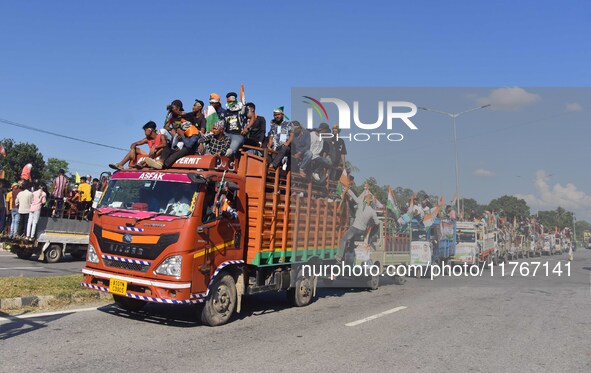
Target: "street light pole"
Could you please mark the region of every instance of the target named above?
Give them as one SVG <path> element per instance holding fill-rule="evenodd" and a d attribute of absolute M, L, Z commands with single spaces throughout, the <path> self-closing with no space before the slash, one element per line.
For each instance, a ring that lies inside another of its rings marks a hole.
<path fill-rule="evenodd" d="M 455 162 L 456 183 L 457 209 L 459 215 L 461 213 L 460 204 L 460 196 L 459 167 L 458 152 L 457 139 L 456 118 L 464 114 L 477 110 L 486 108 L 492 106 L 490 104 L 479 106 L 471 109 L 456 113 L 451 113 L 432 109 L 424 107 L 419 107 L 417 108 L 425 111 L 429 111 L 441 114 L 448 116 L 452 118 L 454 144 Z"/>

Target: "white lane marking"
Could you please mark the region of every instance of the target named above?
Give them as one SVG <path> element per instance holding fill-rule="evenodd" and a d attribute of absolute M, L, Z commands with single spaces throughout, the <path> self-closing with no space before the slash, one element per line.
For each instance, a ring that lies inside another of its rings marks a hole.
<path fill-rule="evenodd" d="M 371 316 L 352 322 L 345 324 L 345 326 L 349 326 L 350 327 L 358 325 L 368 321 L 370 321 L 384 316 L 407 308 L 408 307 L 402 306 L 400 306 Z"/>
<path fill-rule="evenodd" d="M 0 270 L 17 270 L 34 269 L 45 269 L 45 267 L 6 267 L 4 268 L 0 268 Z"/>
<path fill-rule="evenodd" d="M 24 319 L 43 317 L 58 315 L 72 313 L 85 312 L 97 310 L 100 307 L 104 307 L 104 305 L 99 306 L 87 308 L 55 311 L 51 312 L 37 313 L 33 313 L 16 316 L 12 316 L 0 317 L 0 321 L 14 321 Z"/>

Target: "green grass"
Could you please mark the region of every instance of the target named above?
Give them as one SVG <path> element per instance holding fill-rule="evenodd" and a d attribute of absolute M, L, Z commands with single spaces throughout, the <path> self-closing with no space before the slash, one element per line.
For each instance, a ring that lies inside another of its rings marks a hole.
<path fill-rule="evenodd" d="M 82 281 L 82 275 L 76 273 L 75 275 L 48 277 L 40 277 L 32 278 L 18 277 L 0 278 L 0 298 L 11 298 L 27 296 L 46 295 L 52 295 L 58 297 L 64 297 L 74 295 L 84 298 L 88 295 L 88 298 L 96 298 L 96 292 L 85 289 L 80 284 Z"/>

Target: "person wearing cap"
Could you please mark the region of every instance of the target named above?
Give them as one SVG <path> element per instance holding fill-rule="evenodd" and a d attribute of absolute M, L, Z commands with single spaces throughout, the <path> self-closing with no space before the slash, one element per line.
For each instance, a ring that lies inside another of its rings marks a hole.
<path fill-rule="evenodd" d="M 293 121 L 292 123 L 294 130 L 294 137 L 292 149 L 292 171 L 296 172 L 299 167 L 299 176 L 305 177 L 312 158 L 312 153 L 310 150 L 310 131 L 302 127 L 298 121 Z"/>
<path fill-rule="evenodd" d="M 227 156 L 231 157 L 236 155 L 244 142 L 244 138 L 242 132 L 245 127 L 247 122 L 246 113 L 246 107 L 241 102 L 237 101 L 237 94 L 234 92 L 229 92 L 226 96 L 227 103 L 226 106 L 226 114 L 224 118 L 226 135 L 231 139 L 231 143 L 226 155 Z"/>
<path fill-rule="evenodd" d="M 212 131 L 203 136 L 200 140 L 200 153 L 204 154 L 215 155 L 221 156 L 226 154 L 230 146 L 231 142 L 230 138 L 224 134 L 225 125 L 225 121 L 219 121 L 214 124 Z"/>
<path fill-rule="evenodd" d="M 17 183 L 13 183 L 11 186 L 11 191 L 9 191 L 6 198 L 7 210 L 11 212 L 11 223 L 9 235 L 10 238 L 14 238 L 17 234 L 20 217 L 18 213 L 18 209 L 15 203 L 19 193 L 21 192 L 20 185 Z"/>
<path fill-rule="evenodd" d="M 167 144 L 166 138 L 156 130 L 156 125 L 154 121 L 149 121 L 142 127 L 145 134 L 144 138 L 135 142 L 130 145 L 130 150 L 119 163 L 113 164 L 109 164 L 109 167 L 116 170 L 121 170 L 128 161 L 130 166 L 134 165 L 138 157 L 155 158 L 159 157 Z M 149 149 L 148 154 L 138 147 L 145 144 L 147 144 Z"/>
<path fill-rule="evenodd" d="M 245 105 L 247 109 L 247 119 L 248 121 L 246 127 L 242 130 L 242 134 L 245 138 L 244 139 L 244 144 L 255 147 L 262 147 L 264 142 L 266 126 L 266 120 L 263 116 L 259 116 L 256 112 L 256 107 L 254 103 L 250 102 Z M 255 154 L 259 152 L 252 150 L 247 151 Z"/>
<path fill-rule="evenodd" d="M 285 119 L 283 106 L 282 106 L 275 109 L 273 113 L 275 118 L 271 121 L 271 127 L 268 136 L 268 161 L 274 169 L 278 168 L 284 157 L 289 155 L 291 143 L 294 137 L 293 128 L 292 124 Z"/>
<path fill-rule="evenodd" d="M 177 144 L 172 147 L 167 147 L 163 150 L 160 159 L 162 160 L 157 160 L 153 158 L 146 158 L 145 163 L 149 166 L 156 169 L 169 168 L 179 159 L 187 155 L 191 155 L 196 153 L 198 141 L 201 136 L 200 131 L 188 121 L 184 121 L 180 124 L 174 123 L 172 127 L 173 135 L 173 144 Z"/>

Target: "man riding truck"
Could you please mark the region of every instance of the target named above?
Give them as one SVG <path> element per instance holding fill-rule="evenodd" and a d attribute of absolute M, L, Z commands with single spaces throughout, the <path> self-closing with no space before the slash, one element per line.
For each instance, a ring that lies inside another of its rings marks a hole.
<path fill-rule="evenodd" d="M 129 162 L 130 166 L 133 166 L 138 155 L 143 155 L 150 158 L 155 158 L 159 156 L 167 144 L 164 136 L 160 134 L 156 131 L 156 124 L 152 121 L 148 121 L 143 127 L 145 134 L 145 138 L 142 139 L 131 144 L 130 150 L 119 163 L 113 164 L 109 164 L 110 168 L 117 170 L 123 169 L 124 165 Z M 149 153 L 147 154 L 138 147 L 145 144 L 148 144 L 149 148 Z"/>
<path fill-rule="evenodd" d="M 376 212 L 372 206 L 375 197 L 370 193 L 366 193 L 365 201 L 357 196 L 349 189 L 347 193 L 357 206 L 356 209 L 354 221 L 341 240 L 339 250 L 339 254 L 334 257 L 338 262 L 342 262 L 348 242 L 355 237 L 359 235 L 364 234 L 367 230 L 369 222 L 372 221 L 377 225 L 381 224 Z"/>

